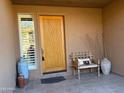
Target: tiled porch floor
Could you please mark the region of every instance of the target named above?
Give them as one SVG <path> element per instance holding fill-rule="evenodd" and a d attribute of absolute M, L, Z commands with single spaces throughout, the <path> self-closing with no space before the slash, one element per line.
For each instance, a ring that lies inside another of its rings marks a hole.
<path fill-rule="evenodd" d="M 121 77 L 117 75 L 113 74 L 111 74 L 108 76 L 101 75 L 101 77 L 97 77 L 96 74 L 82 74 L 81 76 L 81 80 L 75 79 L 76 78 L 68 79 L 59 83 L 49 84 L 41 84 L 40 81 L 41 80 L 31 81 L 25 89 L 18 89 L 17 88 L 16 93 L 124 93 L 124 77 Z"/>

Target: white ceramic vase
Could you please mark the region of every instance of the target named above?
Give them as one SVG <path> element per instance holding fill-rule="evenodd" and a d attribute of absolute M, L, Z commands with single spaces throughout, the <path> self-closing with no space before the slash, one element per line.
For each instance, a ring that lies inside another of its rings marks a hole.
<path fill-rule="evenodd" d="M 104 75 L 109 75 L 111 70 L 111 62 L 106 58 L 104 58 L 101 62 L 101 69 Z"/>

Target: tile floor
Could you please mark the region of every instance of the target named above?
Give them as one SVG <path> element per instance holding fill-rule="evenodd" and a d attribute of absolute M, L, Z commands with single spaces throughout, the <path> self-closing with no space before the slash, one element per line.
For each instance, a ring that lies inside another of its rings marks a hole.
<path fill-rule="evenodd" d="M 17 89 L 15 93 L 124 93 L 124 77 L 119 76 L 114 74 L 111 74 L 107 76 L 102 75 L 99 77 L 96 76 L 96 74 L 92 74 L 88 73 L 90 74 L 82 74 L 81 76 L 81 80 L 79 80 L 75 78 L 69 78 L 64 81 L 58 83 L 50 84 L 41 84 L 40 80 L 30 81 L 30 83 L 23 89 Z"/>

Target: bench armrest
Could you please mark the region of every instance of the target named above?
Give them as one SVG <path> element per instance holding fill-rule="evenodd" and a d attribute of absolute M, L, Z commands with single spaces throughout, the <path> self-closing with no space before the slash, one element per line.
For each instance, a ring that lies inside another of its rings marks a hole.
<path fill-rule="evenodd" d="M 96 60 L 98 61 L 92 61 L 92 63 L 99 65 L 100 65 L 100 59 Z"/>

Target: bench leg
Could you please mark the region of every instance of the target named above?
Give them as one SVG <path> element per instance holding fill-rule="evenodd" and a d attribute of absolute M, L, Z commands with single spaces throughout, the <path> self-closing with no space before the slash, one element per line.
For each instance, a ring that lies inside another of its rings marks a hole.
<path fill-rule="evenodd" d="M 76 70 L 77 69 L 73 68 L 73 73 L 74 77 L 76 74 Z"/>
<path fill-rule="evenodd" d="M 100 60 L 98 60 L 98 78 L 100 75 Z"/>
<path fill-rule="evenodd" d="M 98 66 L 98 78 L 100 75 L 100 66 Z"/>
<path fill-rule="evenodd" d="M 78 78 L 80 81 L 80 70 L 78 68 Z"/>

